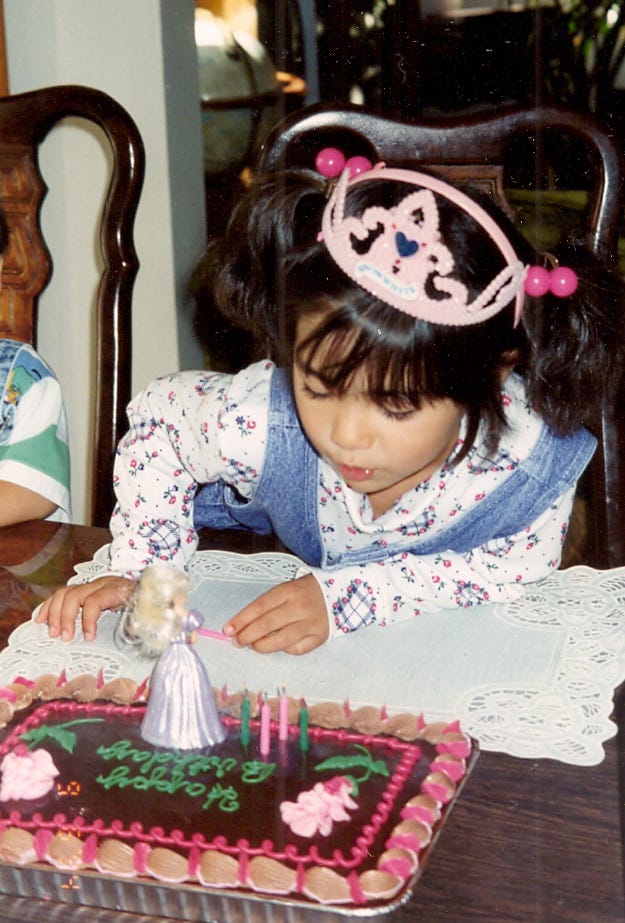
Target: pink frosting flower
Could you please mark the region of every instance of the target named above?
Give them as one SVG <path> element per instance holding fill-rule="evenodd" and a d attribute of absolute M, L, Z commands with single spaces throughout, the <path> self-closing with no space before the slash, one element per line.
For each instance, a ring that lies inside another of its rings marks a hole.
<path fill-rule="evenodd" d="M 328 836 L 332 829 L 333 823 L 351 819 L 346 809 L 355 810 L 358 804 L 351 799 L 352 784 L 346 777 L 338 776 L 326 782 L 315 784 L 311 790 L 299 793 L 296 802 L 286 801 L 279 806 L 283 822 L 297 835 L 308 838 L 317 834 Z"/>
<path fill-rule="evenodd" d="M 48 793 L 54 787 L 54 779 L 59 773 L 48 751 L 44 749 L 39 749 L 33 752 L 28 751 L 25 746 L 17 746 L 15 750 L 7 754 L 0 764 L 0 770 L 2 774 L 2 780 L 0 784 L 0 801 L 27 799 L 36 799 Z"/>

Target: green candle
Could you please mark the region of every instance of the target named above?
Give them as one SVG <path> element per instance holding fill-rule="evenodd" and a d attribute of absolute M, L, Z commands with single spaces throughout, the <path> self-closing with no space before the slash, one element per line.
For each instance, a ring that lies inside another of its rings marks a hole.
<path fill-rule="evenodd" d="M 248 747 L 250 740 L 250 701 L 246 690 L 241 705 L 241 717 L 240 740 L 242 747 Z"/>
<path fill-rule="evenodd" d="M 308 710 L 305 702 L 302 698 L 300 701 L 299 725 L 300 739 L 300 750 L 303 752 L 307 752 L 309 748 L 308 717 Z"/>

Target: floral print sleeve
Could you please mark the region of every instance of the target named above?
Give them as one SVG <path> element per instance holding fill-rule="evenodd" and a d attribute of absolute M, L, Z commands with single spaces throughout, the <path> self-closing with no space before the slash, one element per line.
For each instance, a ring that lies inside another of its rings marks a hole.
<path fill-rule="evenodd" d="M 253 496 L 263 466 L 267 431 L 269 385 L 273 364 L 264 360 L 249 367 L 235 376 L 206 372 L 181 372 L 156 380 L 130 404 L 128 409 L 129 429 L 118 448 L 114 475 L 117 504 L 111 520 L 111 570 L 134 578 L 145 566 L 160 561 L 168 561 L 185 570 L 197 546 L 197 535 L 193 526 L 193 500 L 198 484 L 222 479 L 246 498 Z"/>
<path fill-rule="evenodd" d="M 574 493 L 572 488 L 529 527 L 516 535 L 493 541 L 464 555 L 451 552 L 421 556 L 405 553 L 362 567 L 352 566 L 329 572 L 314 568 L 302 568 L 302 572 L 312 572 L 321 586 L 328 608 L 331 636 L 336 636 L 373 624 L 383 627 L 390 623 L 414 617 L 425 611 L 443 608 L 465 608 L 481 603 L 500 602 L 518 598 L 522 591 L 522 585 L 544 578 L 559 564 Z"/>

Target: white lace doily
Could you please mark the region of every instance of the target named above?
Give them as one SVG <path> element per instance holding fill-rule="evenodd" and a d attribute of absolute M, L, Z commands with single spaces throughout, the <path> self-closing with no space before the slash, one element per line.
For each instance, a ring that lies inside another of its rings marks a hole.
<path fill-rule="evenodd" d="M 289 694 L 314 701 L 347 699 L 353 708 L 365 703 L 386 707 L 388 711 L 422 711 L 428 720 L 460 718 L 465 730 L 478 740 L 482 749 L 502 751 L 519 757 L 552 758 L 580 765 L 594 765 L 604 758 L 602 742 L 615 735 L 616 728 L 611 719 L 613 689 L 625 678 L 625 568 L 605 572 L 579 567 L 557 572 L 529 589 L 520 601 L 461 610 L 443 610 L 383 629 L 372 627 L 335 640 L 300 658 L 285 654 L 262 655 L 202 636 L 197 645 L 215 688 L 263 690 L 272 696 L 283 684 Z M 102 671 L 106 680 L 125 675 L 140 681 L 148 677 L 153 663 L 137 655 L 131 647 L 117 648 L 114 638 L 115 613 L 103 613 L 95 642 L 85 643 L 79 630 L 71 643 L 48 639 L 46 628 L 31 621 L 16 628 L 0 658 L 0 683 L 8 683 L 18 675 L 30 676 L 65 671 L 68 677 Z M 198 552 L 191 568 L 191 603 L 204 614 L 206 627 L 220 629 L 227 618 L 267 588 L 293 576 L 300 562 L 285 554 L 240 555 L 216 550 Z M 89 563 L 78 565 L 73 582 L 90 580 L 106 571 L 109 550 L 105 545 Z"/>

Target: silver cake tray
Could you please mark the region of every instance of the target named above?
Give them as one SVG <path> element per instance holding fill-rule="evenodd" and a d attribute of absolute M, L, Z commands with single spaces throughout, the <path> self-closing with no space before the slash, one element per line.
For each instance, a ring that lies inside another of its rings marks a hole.
<path fill-rule="evenodd" d="M 0 868 L 0 892 L 26 898 L 36 898 L 41 901 L 40 913 L 47 917 L 52 902 L 145 914 L 176 921 L 192 921 L 196 923 L 346 923 L 347 919 L 356 917 L 377 923 L 383 923 L 391 913 L 408 900 L 421 869 L 407 882 L 401 894 L 390 902 L 364 905 L 360 907 L 329 905 L 240 891 L 212 889 L 190 885 L 173 885 L 155 881 L 104 877 L 87 870 L 71 874 L 42 865 L 18 866 L 2 864 Z"/>

